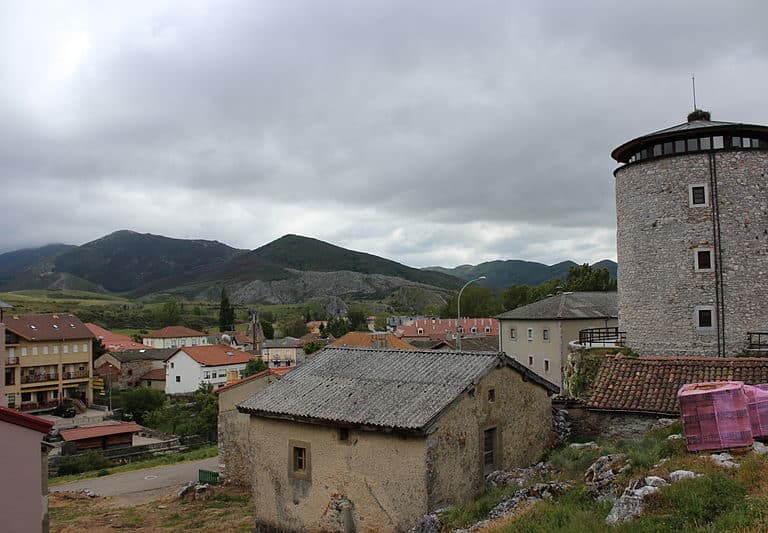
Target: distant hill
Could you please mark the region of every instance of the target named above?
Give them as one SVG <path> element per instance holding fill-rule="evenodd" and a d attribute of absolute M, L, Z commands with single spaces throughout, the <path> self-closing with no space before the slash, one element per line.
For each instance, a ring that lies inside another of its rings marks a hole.
<path fill-rule="evenodd" d="M 470 280 L 484 275 L 488 278 L 478 284 L 493 288 L 505 288 L 515 284 L 538 285 L 553 279 L 564 279 L 567 275 L 570 267 L 578 265 L 572 261 L 566 261 L 551 265 L 546 265 L 542 263 L 519 260 L 497 260 L 474 265 L 462 265 L 454 268 L 434 267 L 427 267 L 426 270 L 438 272 L 455 276 L 465 280 Z M 594 264 L 592 268 L 607 268 L 611 276 L 615 278 L 617 274 L 617 263 L 610 260 L 604 260 Z"/>
<path fill-rule="evenodd" d="M 49 244 L 42 247 L 23 249 L 0 254 L 0 284 L 10 279 L 19 273 L 46 259 L 76 247 L 75 245 L 57 244 Z"/>

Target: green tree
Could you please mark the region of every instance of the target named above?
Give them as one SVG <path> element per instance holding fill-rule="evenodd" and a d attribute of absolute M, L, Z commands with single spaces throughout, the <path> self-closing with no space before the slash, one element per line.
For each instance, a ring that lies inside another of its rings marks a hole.
<path fill-rule="evenodd" d="M 309 355 L 316 352 L 325 347 L 324 343 L 317 341 L 313 341 L 308 343 L 304 344 L 303 348 L 305 355 Z"/>
<path fill-rule="evenodd" d="M 98 338 L 94 338 L 92 341 L 92 356 L 93 360 L 94 360 L 104 354 L 107 353 L 107 349 L 104 345 L 102 339 Z"/>
<path fill-rule="evenodd" d="M 245 368 L 242 373 L 242 377 L 247 377 L 258 373 L 268 369 L 268 367 L 261 357 L 247 361 Z"/>
<path fill-rule="evenodd" d="M 322 334 L 326 336 L 332 336 L 337 339 L 350 331 L 351 331 L 350 323 L 345 319 L 340 317 L 335 317 L 328 320 L 327 324 L 323 330 Z"/>
<path fill-rule="evenodd" d="M 531 299 L 533 295 L 532 287 L 525 285 L 512 285 L 503 291 L 501 297 L 503 307 L 505 311 L 511 310 L 531 303 Z"/>
<path fill-rule="evenodd" d="M 226 288 L 223 287 L 221 291 L 219 314 L 219 332 L 230 331 L 235 330 L 235 311 L 234 307 L 230 302 Z"/>
<path fill-rule="evenodd" d="M 259 321 L 264 335 L 266 339 L 274 339 L 274 328 L 272 322 L 264 319 L 260 319 Z"/>
<path fill-rule="evenodd" d="M 173 399 L 168 401 L 160 407 L 152 411 L 145 416 L 145 425 L 167 433 L 184 436 L 193 435 L 201 435 L 209 441 L 215 441 L 217 437 L 218 411 L 218 400 L 217 395 L 213 393 L 211 386 L 200 385 L 202 386 L 194 393 L 191 400 L 185 399 Z"/>
<path fill-rule="evenodd" d="M 309 332 L 303 317 L 299 316 L 294 316 L 292 317 L 286 317 L 280 324 L 280 328 L 283 334 L 282 335 L 299 338 Z"/>
<path fill-rule="evenodd" d="M 156 320 L 162 325 L 171 325 L 176 324 L 179 322 L 181 315 L 181 309 L 178 301 L 174 299 L 170 299 L 163 304 L 156 312 Z"/>
<path fill-rule="evenodd" d="M 387 329 L 387 317 L 383 315 L 379 315 L 375 317 L 374 328 L 377 331 L 386 331 Z"/>
<path fill-rule="evenodd" d="M 350 328 L 353 331 L 364 331 L 368 330 L 367 323 L 367 315 L 362 309 L 358 308 L 351 308 L 347 314 L 347 318 L 349 322 Z"/>
<path fill-rule="evenodd" d="M 617 286 L 615 279 L 611 278 L 609 271 L 605 268 L 593 269 L 590 265 L 585 263 L 585 264 L 570 267 L 565 284 L 568 291 L 615 291 Z"/>
<path fill-rule="evenodd" d="M 471 318 L 493 317 L 503 311 L 503 307 L 501 303 L 490 288 L 477 286 L 469 286 L 462 292 L 461 303 L 461 316 Z M 457 316 L 457 293 L 451 296 L 447 304 L 441 311 L 441 317 L 446 318 L 453 318 Z"/>
<path fill-rule="evenodd" d="M 124 412 L 132 415 L 133 419 L 140 424 L 144 424 L 147 414 L 162 407 L 165 402 L 165 394 L 161 390 L 143 387 L 127 390 L 123 395 L 123 404 Z"/>

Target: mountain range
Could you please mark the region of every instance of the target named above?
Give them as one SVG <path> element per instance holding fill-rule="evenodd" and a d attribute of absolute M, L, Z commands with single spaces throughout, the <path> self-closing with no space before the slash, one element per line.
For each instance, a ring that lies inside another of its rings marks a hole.
<path fill-rule="evenodd" d="M 539 263 L 512 260 L 460 266 L 452 269 L 437 267 L 417 269 L 367 253 L 350 250 L 312 238 L 289 234 L 254 250 L 240 250 L 217 241 L 180 239 L 121 230 L 80 246 L 54 244 L 0 254 L 0 291 L 31 289 L 73 289 L 126 295 L 134 298 L 155 295 L 169 295 L 192 300 L 217 300 L 222 286 L 226 286 L 234 303 L 297 303 L 318 297 L 340 297 L 346 299 L 379 299 L 406 294 L 426 295 L 434 301 L 442 301 L 467 280 L 486 274 L 486 287 L 501 288 L 513 284 L 538 284 L 553 278 L 564 278 L 573 262 L 568 261 L 549 266 Z M 616 264 L 610 260 L 595 265 L 608 268 L 615 277 Z"/>

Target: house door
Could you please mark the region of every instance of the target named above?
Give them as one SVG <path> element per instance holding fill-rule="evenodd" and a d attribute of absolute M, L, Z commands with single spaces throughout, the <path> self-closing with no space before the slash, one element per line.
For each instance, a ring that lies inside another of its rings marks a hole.
<path fill-rule="evenodd" d="M 496 440 L 496 428 L 485 429 L 483 433 L 483 473 L 486 475 L 496 470 L 496 454 L 495 450 Z"/>

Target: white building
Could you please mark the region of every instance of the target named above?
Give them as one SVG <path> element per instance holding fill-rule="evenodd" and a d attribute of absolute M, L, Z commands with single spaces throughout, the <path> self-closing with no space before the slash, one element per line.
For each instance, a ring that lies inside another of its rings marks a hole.
<path fill-rule="evenodd" d="M 169 326 L 148 333 L 142 338 L 142 343 L 155 349 L 174 348 L 188 346 L 208 345 L 209 343 L 206 334 L 183 326 Z"/>
<path fill-rule="evenodd" d="M 166 371 L 165 394 L 174 394 L 191 393 L 195 391 L 203 384 L 211 384 L 214 388 L 227 382 L 227 373 L 235 373 L 238 378 L 249 360 L 254 356 L 225 345 L 209 345 L 205 346 L 194 346 L 178 348 L 165 362 Z"/>

